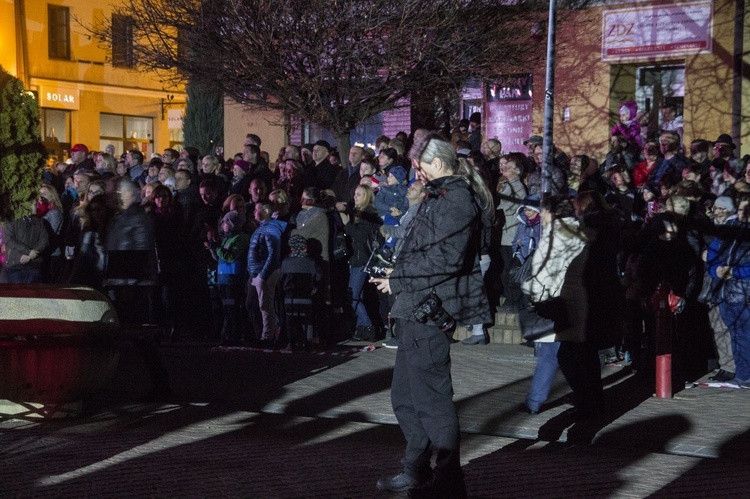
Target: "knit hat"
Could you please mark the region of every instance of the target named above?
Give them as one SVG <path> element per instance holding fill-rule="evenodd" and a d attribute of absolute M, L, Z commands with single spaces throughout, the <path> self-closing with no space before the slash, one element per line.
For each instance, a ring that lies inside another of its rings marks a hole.
<path fill-rule="evenodd" d="M 731 213 L 735 213 L 736 209 L 734 202 L 732 198 L 728 196 L 719 196 L 715 201 L 713 207 L 719 207 L 724 208 L 727 212 Z"/>
<path fill-rule="evenodd" d="M 304 237 L 299 234 L 293 234 L 289 239 L 290 257 L 300 257 L 305 256 L 307 249 L 307 241 Z"/>
<path fill-rule="evenodd" d="M 324 147 L 329 151 L 331 150 L 331 146 L 329 142 L 325 140 L 319 140 L 313 145 Z"/>
<path fill-rule="evenodd" d="M 527 139 L 523 141 L 523 145 L 536 144 L 543 144 L 543 140 L 542 136 L 536 135 L 532 135 Z"/>
<path fill-rule="evenodd" d="M 236 166 L 243 170 L 244 173 L 248 173 L 250 168 L 250 167 L 249 163 L 243 160 L 238 160 L 234 162 L 234 166 Z"/>
<path fill-rule="evenodd" d="M 86 153 L 90 152 L 87 146 L 79 143 L 80 144 L 76 144 L 68 151 L 71 153 L 81 151 Z"/>
<path fill-rule="evenodd" d="M 533 210 L 537 212 L 541 212 L 541 204 L 539 196 L 535 194 L 530 195 L 526 196 L 519 207 L 517 211 L 519 213 L 526 208 Z"/>
<path fill-rule="evenodd" d="M 379 187 L 381 183 L 383 184 L 387 184 L 387 175 L 383 174 L 376 174 L 371 176 L 371 185 L 373 189 Z"/>
<path fill-rule="evenodd" d="M 228 211 L 222 219 L 222 224 L 226 224 L 229 228 L 232 232 L 238 224 L 239 219 L 239 215 L 237 211 Z"/>
<path fill-rule="evenodd" d="M 407 173 L 405 169 L 401 166 L 396 166 L 391 168 L 388 175 L 393 175 L 400 185 L 407 179 Z"/>

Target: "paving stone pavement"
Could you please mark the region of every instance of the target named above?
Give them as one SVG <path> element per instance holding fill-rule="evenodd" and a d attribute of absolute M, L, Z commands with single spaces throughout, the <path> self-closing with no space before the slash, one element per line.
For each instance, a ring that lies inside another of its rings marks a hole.
<path fill-rule="evenodd" d="M 85 403 L 83 413 L 77 418 L 39 422 L 10 419 L 0 421 L 0 497 L 377 497 L 373 484 L 380 474 L 397 471 L 404 443 L 390 408 L 388 387 L 396 351 L 380 348 L 368 352 L 349 345 L 317 354 L 295 354 L 177 345 L 163 348 L 175 391 L 168 403 L 150 404 L 135 402 L 148 390 L 143 366 L 131 350 L 124 347 L 117 375 L 104 391 Z M 528 388 L 534 365 L 532 349 L 513 345 L 465 346 L 456 343 L 452 348 L 455 395 L 462 429 L 462 458 L 470 497 L 748 497 L 750 434 L 750 391 L 735 389 L 694 387 L 680 392 L 671 400 L 654 399 L 648 386 L 622 366 L 604 367 L 608 413 L 603 419 L 576 424 L 566 416 L 568 389 L 561 375 L 556 380 L 548 409 L 534 417 L 516 411 Z"/>

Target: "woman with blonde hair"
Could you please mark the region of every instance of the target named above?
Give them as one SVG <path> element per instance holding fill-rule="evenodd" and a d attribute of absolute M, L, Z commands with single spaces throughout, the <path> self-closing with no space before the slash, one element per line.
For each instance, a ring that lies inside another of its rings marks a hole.
<path fill-rule="evenodd" d="M 393 409 L 407 442 L 402 471 L 396 475 L 382 478 L 376 484 L 378 489 L 390 492 L 405 492 L 416 488 L 427 497 L 467 497 L 460 461 L 460 437 L 457 413 L 453 400 L 450 352 L 451 336 L 456 324 L 483 324 L 492 322 L 488 300 L 484 293 L 480 264 L 484 211 L 491 206 L 474 188 L 474 179 L 460 173 L 456 153 L 450 142 L 435 134 L 430 134 L 410 154 L 427 193 L 411 226 L 392 271 L 385 277 L 371 279 L 381 291 L 397 295 L 390 315 L 397 320 L 398 347 L 391 389 Z M 430 465 L 433 450 L 437 453 L 434 470 Z"/>
<path fill-rule="evenodd" d="M 57 282 L 62 263 L 62 231 L 64 220 L 63 206 L 57 190 L 50 184 L 42 183 L 38 200 L 37 201 L 37 210 L 36 215 L 42 219 L 49 238 L 49 244 L 46 249 L 42 254 L 42 262 L 41 275 L 42 283 Z"/>
<path fill-rule="evenodd" d="M 370 241 L 382 223 L 374 206 L 374 196 L 371 187 L 360 185 L 355 188 L 353 209 L 349 215 L 341 213 L 341 218 L 344 223 L 344 231 L 351 238 L 352 254 L 349 261 L 349 286 L 352 296 L 352 304 L 356 317 L 356 330 L 353 336 L 354 341 L 374 341 L 376 337 L 376 329 L 371 318 L 368 313 L 368 309 L 377 310 L 377 303 L 365 305 L 365 288 L 368 276 L 364 269 L 371 254 Z"/>

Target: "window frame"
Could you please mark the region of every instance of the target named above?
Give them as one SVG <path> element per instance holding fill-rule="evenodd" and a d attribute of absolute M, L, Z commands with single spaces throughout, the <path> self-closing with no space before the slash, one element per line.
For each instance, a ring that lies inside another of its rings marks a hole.
<path fill-rule="evenodd" d="M 47 14 L 48 16 L 48 56 L 50 59 L 71 60 L 70 19 L 70 8 L 58 5 L 48 4 Z M 64 17 L 64 22 L 60 22 L 62 17 Z M 60 52 L 60 47 L 64 48 Z"/>
<path fill-rule="evenodd" d="M 119 67 L 131 68 L 135 67 L 134 36 L 134 21 L 132 17 L 123 15 L 113 14 L 112 19 L 112 66 Z"/>

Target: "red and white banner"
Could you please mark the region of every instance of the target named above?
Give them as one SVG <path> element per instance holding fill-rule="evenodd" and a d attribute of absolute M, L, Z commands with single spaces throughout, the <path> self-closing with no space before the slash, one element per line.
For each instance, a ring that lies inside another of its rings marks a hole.
<path fill-rule="evenodd" d="M 602 14 L 602 62 L 616 62 L 625 60 L 648 59 L 655 57 L 689 55 L 712 52 L 713 6 L 711 1 L 694 2 L 644 6 L 614 10 L 605 10 Z"/>

